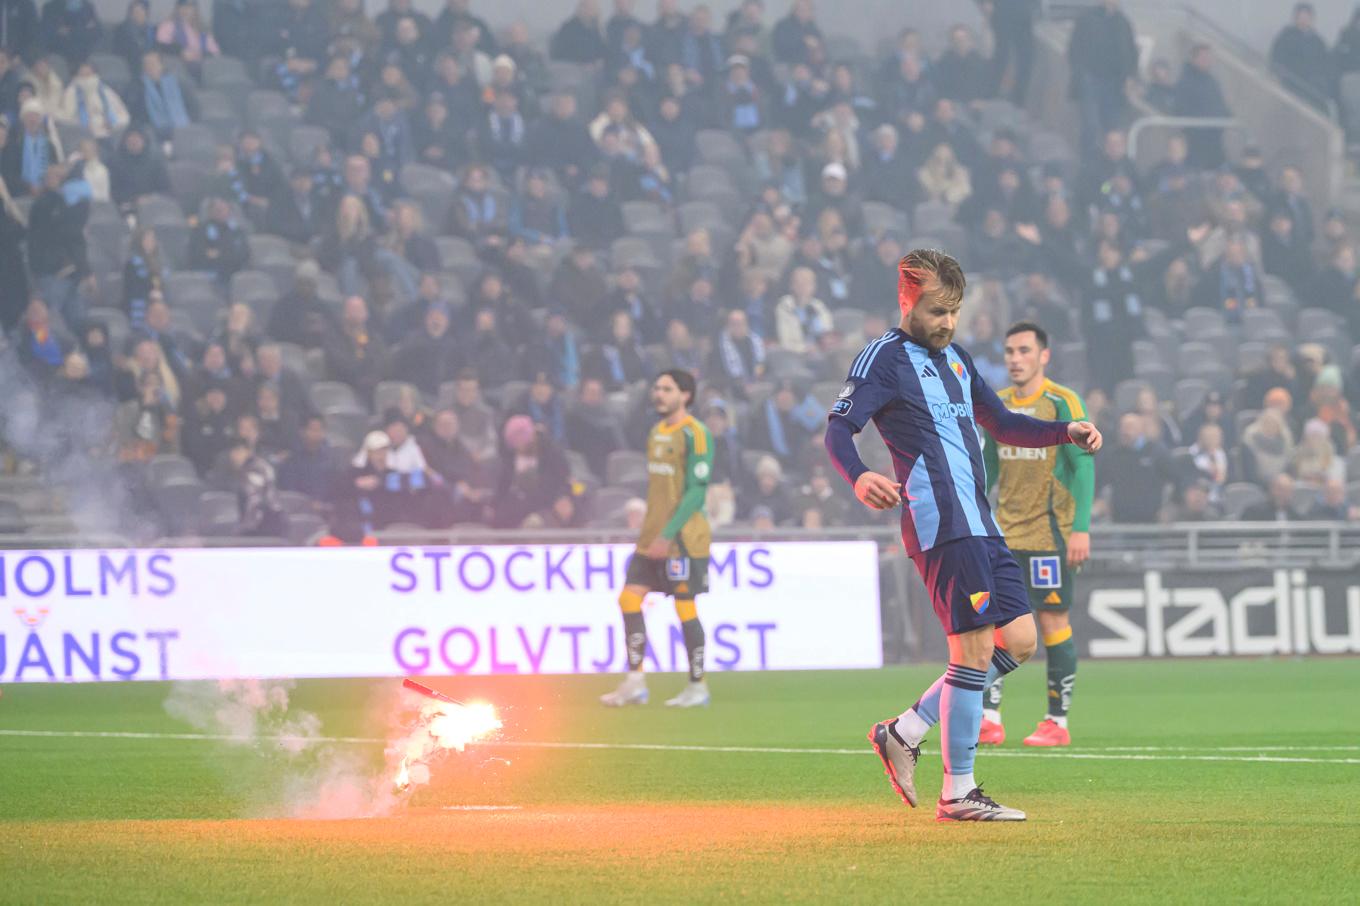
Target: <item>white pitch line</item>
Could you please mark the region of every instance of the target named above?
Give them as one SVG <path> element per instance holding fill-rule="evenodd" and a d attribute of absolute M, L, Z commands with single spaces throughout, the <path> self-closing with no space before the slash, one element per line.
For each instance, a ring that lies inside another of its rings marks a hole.
<path fill-rule="evenodd" d="M 1359 747 L 1232 747 L 1195 749 L 1188 747 L 1112 747 L 1108 749 L 1024 751 L 990 748 L 984 751 L 984 756 L 1084 760 L 1140 761 L 1199 761 L 1245 763 L 1316 764 L 1360 765 L 1360 758 L 1325 758 L 1300 756 L 1209 754 L 1183 754 L 1187 752 L 1225 752 L 1281 750 L 1296 751 L 1354 751 Z M 526 748 L 539 749 L 684 752 L 728 754 L 776 754 L 862 756 L 874 754 L 869 748 L 811 748 L 625 743 L 498 741 L 476 744 L 484 748 Z M 90 738 L 232 742 L 245 744 L 260 743 L 327 743 L 386 744 L 387 740 L 369 737 L 246 736 L 196 733 L 163 733 L 120 731 L 68 731 L 0 729 L 0 737 Z"/>

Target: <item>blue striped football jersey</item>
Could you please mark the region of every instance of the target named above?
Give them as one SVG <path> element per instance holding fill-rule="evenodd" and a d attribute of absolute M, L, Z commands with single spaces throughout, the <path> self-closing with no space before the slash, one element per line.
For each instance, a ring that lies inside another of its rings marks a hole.
<path fill-rule="evenodd" d="M 1066 443 L 1066 423 L 1038 421 L 1008 410 L 990 387 L 976 374 L 970 355 L 956 344 L 935 353 L 896 327 L 868 344 L 853 361 L 845 386 L 831 408 L 829 418 L 844 418 L 857 433 L 872 419 L 891 454 L 904 503 L 901 519 L 903 540 L 907 553 L 913 555 L 951 541 L 968 537 L 1003 537 L 987 500 L 983 448 L 978 425 L 997 429 L 1028 447 Z"/>

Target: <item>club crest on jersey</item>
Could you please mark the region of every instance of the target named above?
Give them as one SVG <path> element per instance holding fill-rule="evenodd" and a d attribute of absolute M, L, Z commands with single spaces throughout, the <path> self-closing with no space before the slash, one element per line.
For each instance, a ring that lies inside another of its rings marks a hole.
<path fill-rule="evenodd" d="M 1056 556 L 1036 557 L 1030 560 L 1030 584 L 1033 589 L 1055 589 L 1060 588 L 1062 583 L 1060 558 Z"/>
<path fill-rule="evenodd" d="M 670 558 L 666 561 L 666 571 L 668 580 L 672 582 L 687 582 L 690 576 L 690 564 L 688 558 L 680 557 Z"/>
<path fill-rule="evenodd" d="M 986 611 L 990 603 L 990 592 L 983 591 L 971 594 L 969 599 L 972 607 L 976 613 L 981 614 Z"/>
<path fill-rule="evenodd" d="M 968 372 L 962 363 L 957 361 L 950 362 L 950 367 L 959 379 L 964 381 L 968 380 Z"/>

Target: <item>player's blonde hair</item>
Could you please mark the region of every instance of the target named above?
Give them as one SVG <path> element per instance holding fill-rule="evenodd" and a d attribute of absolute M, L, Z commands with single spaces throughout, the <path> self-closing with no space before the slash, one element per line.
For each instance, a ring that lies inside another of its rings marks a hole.
<path fill-rule="evenodd" d="M 899 260 L 899 305 L 904 313 L 910 311 L 919 299 L 924 282 L 931 273 L 939 279 L 941 301 L 957 303 L 962 301 L 966 280 L 959 262 L 948 254 L 936 249 L 918 249 L 910 251 Z"/>

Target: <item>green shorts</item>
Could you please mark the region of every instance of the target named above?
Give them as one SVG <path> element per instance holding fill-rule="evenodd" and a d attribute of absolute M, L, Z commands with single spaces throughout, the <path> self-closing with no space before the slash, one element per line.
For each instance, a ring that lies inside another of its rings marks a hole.
<path fill-rule="evenodd" d="M 635 553 L 628 564 L 625 582 L 629 585 L 637 585 L 680 598 L 692 598 L 708 591 L 708 576 L 709 558 L 676 557 L 665 559 L 654 559 Z"/>
<path fill-rule="evenodd" d="M 1073 598 L 1073 577 L 1066 563 L 1065 553 L 1056 551 L 1038 552 L 1012 551 L 1019 562 L 1024 576 L 1024 581 L 1032 608 L 1036 611 L 1066 612 L 1070 609 Z"/>

